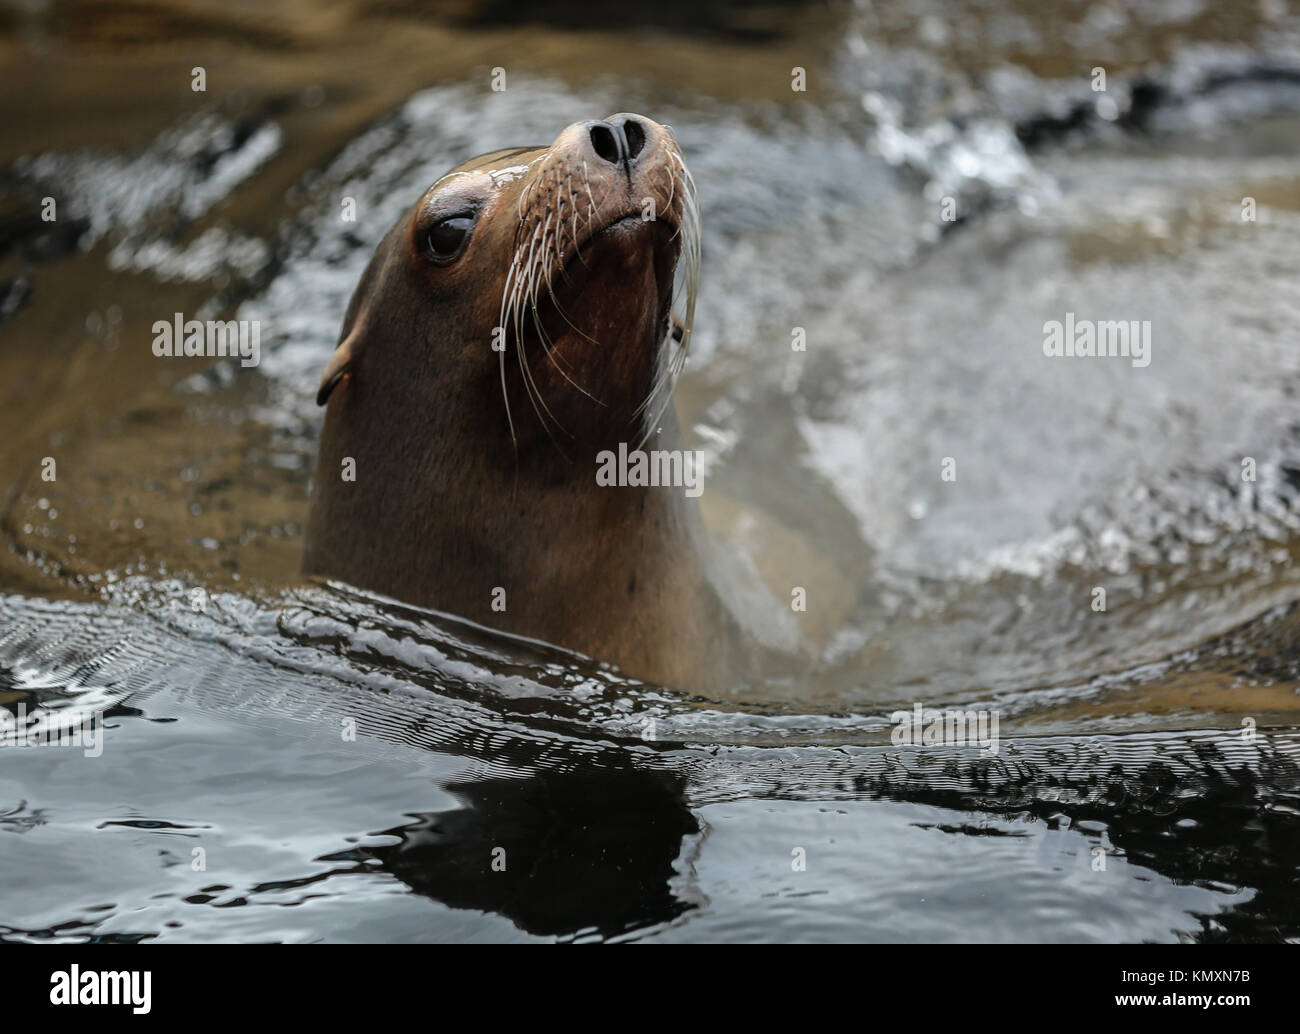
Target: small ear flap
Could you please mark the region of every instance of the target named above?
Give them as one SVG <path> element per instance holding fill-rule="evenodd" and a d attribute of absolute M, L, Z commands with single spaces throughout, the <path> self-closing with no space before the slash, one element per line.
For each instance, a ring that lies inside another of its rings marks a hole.
<path fill-rule="evenodd" d="M 343 322 L 342 337 L 327 365 L 319 385 L 316 397 L 317 405 L 324 406 L 338 384 L 353 372 L 355 364 L 364 346 L 363 338 L 371 307 L 369 302 L 372 283 L 385 260 L 384 246 L 381 245 L 369 262 L 350 300 Z"/>
<path fill-rule="evenodd" d="M 321 406 L 325 405 L 334 389 L 350 372 L 354 361 L 353 346 L 356 334 L 355 332 L 339 344 L 328 363 L 321 380 L 316 397 L 317 404 Z"/>

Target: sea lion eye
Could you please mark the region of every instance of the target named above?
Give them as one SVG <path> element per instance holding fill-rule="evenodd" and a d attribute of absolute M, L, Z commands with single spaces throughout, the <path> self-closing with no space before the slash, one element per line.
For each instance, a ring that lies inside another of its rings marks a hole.
<path fill-rule="evenodd" d="M 455 215 L 443 218 L 432 224 L 425 233 L 424 248 L 429 258 L 440 263 L 450 262 L 459 256 L 476 221 L 476 212 L 463 212 Z"/>

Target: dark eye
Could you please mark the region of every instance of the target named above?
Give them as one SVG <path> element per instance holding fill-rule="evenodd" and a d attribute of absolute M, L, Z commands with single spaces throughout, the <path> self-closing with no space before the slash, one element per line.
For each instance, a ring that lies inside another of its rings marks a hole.
<path fill-rule="evenodd" d="M 476 213 L 466 212 L 438 220 L 429 227 L 425 235 L 424 246 L 427 254 L 433 261 L 444 263 L 449 262 L 459 256 L 476 221 Z"/>

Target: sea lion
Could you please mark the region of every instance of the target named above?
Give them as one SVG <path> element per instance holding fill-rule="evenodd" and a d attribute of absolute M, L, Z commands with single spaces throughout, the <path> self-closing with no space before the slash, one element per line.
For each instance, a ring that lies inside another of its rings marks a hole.
<path fill-rule="evenodd" d="M 441 178 L 406 212 L 378 246 L 347 308 L 340 341 L 321 381 L 317 402 L 328 403 L 306 535 L 304 570 L 611 662 L 630 676 L 682 689 L 715 689 L 757 676 L 756 653 L 728 608 L 709 561 L 696 501 L 682 485 L 599 484 L 598 472 L 620 448 L 672 454 L 682 449 L 670 393 L 688 348 L 699 256 L 699 217 L 693 181 L 672 132 L 646 117 L 627 113 L 571 125 L 549 146 L 501 150 L 472 159 Z M 674 274 L 680 262 L 685 284 L 683 317 L 673 323 Z"/>

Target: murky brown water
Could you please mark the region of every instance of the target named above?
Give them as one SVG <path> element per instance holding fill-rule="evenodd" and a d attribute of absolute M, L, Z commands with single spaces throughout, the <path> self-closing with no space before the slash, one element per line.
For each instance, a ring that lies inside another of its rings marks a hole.
<path fill-rule="evenodd" d="M 958 863 L 987 877 L 995 901 L 1034 881 L 1041 899 L 994 933 L 1013 940 L 1297 935 L 1285 888 L 1294 870 L 1300 509 L 1300 356 L 1294 274 L 1300 211 L 1300 22 L 1288 4 L 968 4 L 956 19 L 945 4 L 674 5 L 601 21 L 559 3 L 528 19 L 469 2 L 429 15 L 416 5 L 302 2 L 268 13 L 235 3 L 65 4 L 9 9 L 0 108 L 0 483 L 7 698 L 66 713 L 109 706 L 166 724 L 123 721 L 94 772 L 107 789 L 0 754 L 14 815 L 51 813 L 29 859 L 95 889 L 0 914 L 16 937 L 59 927 L 118 935 L 310 939 L 318 923 L 229 925 L 203 906 L 251 897 L 275 868 L 232 846 L 285 818 L 252 793 L 241 812 L 212 801 L 212 771 L 234 780 L 265 747 L 281 759 L 254 782 L 317 813 L 324 836 L 305 835 L 277 864 L 299 876 L 354 842 L 367 880 L 381 869 L 441 907 L 479 910 L 485 926 L 435 916 L 417 931 L 387 912 L 382 880 L 342 937 L 499 935 L 498 917 L 540 936 L 572 935 L 586 926 L 581 891 L 552 917 L 526 917 L 455 882 L 401 815 L 459 816 L 465 845 L 519 819 L 536 793 L 572 804 L 575 829 L 609 816 L 562 775 L 594 766 L 662 818 L 663 837 L 636 858 L 665 890 L 638 915 L 592 919 L 605 937 L 629 923 L 666 937 L 897 937 L 852 862 L 873 841 L 926 854 L 921 828 L 1010 823 L 1031 839 L 1053 827 L 1143 869 L 1091 884 L 1048 850 L 1000 856 L 969 837 L 922 875 L 899 873 L 890 893 L 920 893 Z M 377 239 L 426 184 L 472 153 L 551 138 L 571 120 L 638 110 L 675 126 L 701 192 L 706 247 L 693 362 L 677 394 L 687 438 L 710 456 L 705 516 L 755 600 L 807 587 L 810 609 L 764 632 L 820 658 L 810 675 L 700 700 L 642 686 L 335 588 L 303 587 L 298 571 L 319 414 L 312 395 L 353 285 Z M 179 824 L 227 852 L 228 875 L 178 886 L 157 922 L 124 918 L 150 884 L 79 872 L 66 857 L 126 814 L 137 824 L 121 865 Z M 1021 776 L 988 789 L 986 764 L 959 754 L 904 778 L 884 753 L 891 710 L 917 702 L 997 709 Z M 173 313 L 261 320 L 263 361 L 254 369 L 155 358 L 150 327 Z M 1065 316 L 1151 321 L 1151 364 L 1044 357 L 1042 324 Z M 795 885 L 774 888 L 784 909 L 744 918 L 747 899 L 811 829 L 841 844 L 822 891 L 838 906 L 794 906 Z M 170 794 L 145 793 L 128 762 L 144 746 L 206 759 L 169 777 Z M 933 940 L 988 934 L 987 898 L 971 896 L 923 933 Z M 1210 830 L 1205 871 L 1174 870 L 1189 835 L 1145 826 L 1150 812 Z M 338 719 L 362 711 L 368 739 L 415 749 L 337 747 Z M 379 788 L 399 769 L 439 789 L 423 804 Z M 308 783 L 344 764 L 358 778 L 337 800 L 314 797 Z M 1262 871 L 1244 868 L 1250 822 L 1268 825 Z M 808 809 L 831 800 L 839 810 L 833 833 Z M 58 222 L 39 221 L 45 196 L 58 199 Z M 808 70 L 808 91 L 790 91 L 792 67 Z M 356 199 L 358 222 L 339 220 L 343 197 Z"/>

